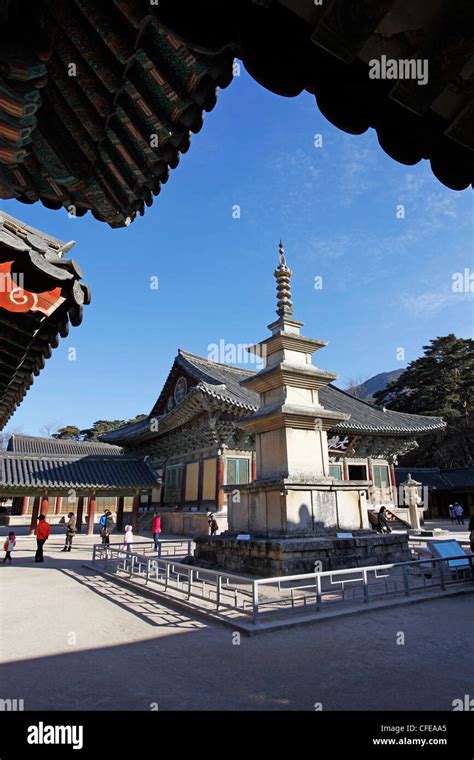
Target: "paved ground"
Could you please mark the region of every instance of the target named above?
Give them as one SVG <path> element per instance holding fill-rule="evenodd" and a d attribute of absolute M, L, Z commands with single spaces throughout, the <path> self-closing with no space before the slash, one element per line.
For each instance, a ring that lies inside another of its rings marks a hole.
<path fill-rule="evenodd" d="M 0 627 L 0 698 L 24 698 L 26 709 L 85 709 L 148 710 L 156 702 L 161 710 L 230 709 L 312 710 L 320 702 L 324 710 L 450 710 L 454 699 L 474 694 L 472 639 L 474 596 L 452 598 L 283 631 L 252 638 L 238 638 L 227 626 L 199 621 L 163 605 L 142 598 L 84 570 L 82 562 L 90 559 L 92 538 L 78 536 L 73 554 L 60 554 L 63 538 L 56 533 L 47 544 L 47 559 L 43 565 L 34 564 L 34 539 L 20 536 L 13 566 L 1 566 L 3 599 Z M 404 634 L 405 645 L 396 643 Z"/>

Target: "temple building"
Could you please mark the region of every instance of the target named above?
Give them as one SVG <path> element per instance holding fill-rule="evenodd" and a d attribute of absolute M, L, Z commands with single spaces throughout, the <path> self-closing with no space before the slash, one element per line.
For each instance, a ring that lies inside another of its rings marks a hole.
<path fill-rule="evenodd" d="M 133 456 L 148 456 L 163 485 L 154 490 L 152 501 L 145 508 L 161 508 L 164 530 L 171 533 L 196 535 L 207 531 L 207 513 L 215 512 L 221 531 L 228 529 L 228 516 L 233 504 L 239 501 L 241 488 L 257 479 L 255 430 L 249 430 L 246 418 L 258 414 L 261 407 L 259 392 L 261 373 L 216 362 L 179 349 L 159 397 L 147 418 L 104 435 L 103 440 L 122 447 Z M 396 517 L 408 524 L 408 508 L 399 503 L 394 467 L 398 457 L 417 445 L 415 439 L 445 426 L 441 418 L 400 413 L 371 405 L 336 387 L 333 383 L 336 376 L 319 370 L 319 380 L 314 380 L 320 407 L 325 409 L 324 475 L 341 485 L 358 482 L 365 497 L 365 520 L 370 519 L 370 512 L 385 504 Z M 263 342 L 263 351 L 275 353 L 277 342 L 282 341 L 281 351 L 294 354 L 296 349 L 311 353 L 324 347 L 328 342 L 292 335 L 291 342 L 284 332 L 283 337 L 273 336 Z M 302 323 L 289 320 L 288 331 L 298 329 Z M 293 381 L 301 386 L 294 397 L 303 397 L 302 379 Z M 316 459 L 306 463 L 309 472 L 317 469 Z"/>
<path fill-rule="evenodd" d="M 29 525 L 31 534 L 35 531 L 38 514 L 46 514 L 51 523 L 61 522 L 70 510 L 76 514 L 79 533 L 84 524 L 89 535 L 93 534 L 95 524 L 105 508 L 109 508 L 114 513 L 118 530 L 128 521 L 137 529 L 138 511 L 143 497 L 148 504 L 153 489 L 158 485 L 159 479 L 147 459 L 127 456 L 120 447 L 97 442 L 90 442 L 19 435 L 12 435 L 6 451 L 0 451 L 0 499 L 4 504 L 11 499 L 11 513 L 14 517 L 15 525 L 22 524 Z"/>

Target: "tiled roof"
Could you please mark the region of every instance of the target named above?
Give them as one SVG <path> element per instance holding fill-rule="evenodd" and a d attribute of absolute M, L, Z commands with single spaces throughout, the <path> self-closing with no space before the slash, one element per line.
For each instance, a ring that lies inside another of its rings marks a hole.
<path fill-rule="evenodd" d="M 95 489 L 99 491 L 113 492 L 155 487 L 160 480 L 146 459 L 136 459 L 123 456 L 94 456 L 68 457 L 23 455 L 4 452 L 0 454 L 0 489 L 48 489 L 52 491 L 56 489 Z"/>
<path fill-rule="evenodd" d="M 396 467 L 395 472 L 398 485 L 405 480 L 409 473 L 417 481 L 426 486 L 440 490 L 453 490 L 474 489 L 474 467 L 458 468 L 447 469 L 443 468 L 406 468 Z"/>
<path fill-rule="evenodd" d="M 474 466 L 469 468 L 445 469 L 441 471 L 443 477 L 453 489 L 466 488 L 474 488 Z"/>
<path fill-rule="evenodd" d="M 158 4 L 136 0 L 115 0 L 105 3 L 94 0 L 36 0 L 21 12 L 22 0 L 11 5 L 2 26 L 3 35 L 22 38 L 25 13 L 41 32 L 41 41 L 33 49 L 28 39 L 24 46 L 0 51 L 0 143 L 0 198 L 16 198 L 29 204 L 40 199 L 47 208 L 64 208 L 80 217 L 90 209 L 95 217 L 115 227 L 125 226 L 149 206 L 190 145 L 190 132 L 199 132 L 203 123 L 203 112 L 212 110 L 216 102 L 216 87 L 226 87 L 232 79 L 233 56 L 230 51 L 210 55 L 192 50 L 160 23 Z"/>
<path fill-rule="evenodd" d="M 351 418 L 334 426 L 334 430 L 356 434 L 407 435 L 421 434 L 445 427 L 445 422 L 441 418 L 395 412 L 371 405 L 332 385 L 319 390 L 320 403 L 328 410 L 349 414 Z M 241 386 L 241 381 L 255 374 L 253 371 L 218 363 L 190 353 L 180 350 L 175 363 L 197 380 L 198 384 L 191 389 L 192 394 L 197 389 L 214 398 L 224 401 L 231 408 L 255 412 L 259 406 L 259 396 L 253 391 Z M 125 442 L 140 438 L 145 433 L 149 435 L 150 419 L 113 431 L 103 436 L 103 440 L 111 442 Z M 176 407 L 159 420 L 171 417 L 176 413 Z M 161 393 L 158 401 L 163 397 Z"/>
<path fill-rule="evenodd" d="M 99 442 L 78 441 L 69 439 L 61 439 L 37 437 L 24 435 L 15 434 L 9 439 L 7 451 L 15 453 L 64 456 L 119 455 L 122 453 L 121 447 Z"/>
<path fill-rule="evenodd" d="M 395 470 L 397 485 L 399 485 L 407 480 L 409 473 L 414 480 L 419 482 L 424 486 L 437 489 L 446 489 L 448 486 L 447 482 L 443 477 L 439 468 L 409 468 L 396 467 Z"/>
<path fill-rule="evenodd" d="M 373 433 L 382 432 L 396 435 L 401 434 L 419 433 L 428 432 L 446 427 L 442 418 L 438 417 L 404 413 L 378 407 L 355 397 L 333 385 L 329 385 L 318 393 L 322 405 L 333 410 L 351 414 L 350 419 L 339 424 L 336 428 L 355 433 Z"/>
<path fill-rule="evenodd" d="M 250 371 L 211 361 L 199 356 L 180 350 L 176 362 L 199 381 L 199 387 L 204 390 L 207 394 L 248 410 L 255 410 L 259 404 L 259 397 L 254 391 L 248 390 L 240 385 L 241 381 L 255 373 Z"/>
<path fill-rule="evenodd" d="M 444 422 L 439 418 L 408 414 L 387 410 L 371 405 L 332 385 L 329 385 L 319 391 L 320 401 L 325 408 L 351 415 L 350 419 L 337 425 L 338 430 L 373 433 L 377 432 L 398 433 L 420 432 L 445 427 Z M 180 352 L 186 363 L 200 372 L 208 392 L 226 399 L 231 403 L 257 409 L 259 405 L 259 397 L 256 393 L 241 386 L 239 381 L 256 373 L 217 363 L 188 353 Z M 224 383 L 225 389 L 213 389 L 212 380 L 217 384 Z"/>
<path fill-rule="evenodd" d="M 70 325 L 77 326 L 82 322 L 83 305 L 90 303 L 90 289 L 81 283 L 82 273 L 76 261 L 65 257 L 75 241 L 64 242 L 32 227 L 0 210 L 0 264 L 1 282 L 8 284 L 0 288 L 0 354 L 2 359 L 0 369 L 0 429 L 5 425 L 26 394 L 35 377 L 39 375 L 51 353 L 59 344 L 59 338 L 68 336 Z"/>

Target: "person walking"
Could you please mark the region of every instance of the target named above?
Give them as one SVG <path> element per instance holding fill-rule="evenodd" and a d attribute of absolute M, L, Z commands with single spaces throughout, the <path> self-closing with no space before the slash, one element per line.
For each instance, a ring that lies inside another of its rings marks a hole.
<path fill-rule="evenodd" d="M 391 533 L 391 529 L 388 523 L 385 506 L 381 506 L 381 507 L 377 516 L 377 532 L 382 533 Z"/>
<path fill-rule="evenodd" d="M 66 534 L 65 545 L 61 552 L 70 552 L 72 549 L 72 544 L 74 536 L 77 532 L 76 523 L 76 515 L 72 512 L 68 512 L 68 520 L 66 524 Z"/>
<path fill-rule="evenodd" d="M 469 530 L 470 549 L 473 554 L 474 552 L 474 516 L 471 516 L 469 522 L 468 530 Z"/>
<path fill-rule="evenodd" d="M 454 513 L 456 520 L 457 524 L 463 524 L 464 526 L 464 511 L 462 506 L 457 502 L 455 502 L 454 507 Z"/>
<path fill-rule="evenodd" d="M 4 544 L 5 556 L 2 563 L 9 562 L 10 565 L 12 561 L 11 553 L 14 549 L 16 545 L 16 537 L 14 532 L 9 532 L 8 536 Z"/>
<path fill-rule="evenodd" d="M 113 517 L 111 512 L 109 509 L 105 509 L 104 513 L 100 519 L 100 528 L 101 526 L 100 534 L 102 541 L 102 545 L 110 545 L 110 535 L 113 529 L 114 525 Z"/>
<path fill-rule="evenodd" d="M 454 505 L 452 504 L 450 504 L 448 508 L 448 512 L 451 522 L 451 524 L 454 524 L 455 522 Z"/>
<path fill-rule="evenodd" d="M 49 538 L 51 530 L 50 525 L 46 520 L 45 515 L 41 514 L 38 518 L 38 522 L 36 535 L 37 543 L 37 550 L 35 556 L 35 562 L 44 562 L 43 548 L 46 541 Z"/>
<path fill-rule="evenodd" d="M 152 523 L 152 530 L 154 545 L 155 550 L 158 551 L 158 544 L 161 532 L 161 517 L 159 513 L 155 513 Z"/>
<path fill-rule="evenodd" d="M 210 535 L 212 536 L 216 535 L 218 528 L 218 524 L 213 513 L 211 513 L 208 521 L 209 523 L 210 531 Z"/>
<path fill-rule="evenodd" d="M 127 553 L 131 553 L 132 551 L 134 538 L 132 525 L 125 525 L 124 543 L 125 549 Z"/>

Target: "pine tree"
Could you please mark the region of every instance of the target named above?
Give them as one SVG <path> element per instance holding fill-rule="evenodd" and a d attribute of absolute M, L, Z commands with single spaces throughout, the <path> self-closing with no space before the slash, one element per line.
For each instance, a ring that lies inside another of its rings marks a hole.
<path fill-rule="evenodd" d="M 424 355 L 413 361 L 397 380 L 375 394 L 376 403 L 401 412 L 443 417 L 447 424 L 446 429 L 419 439 L 419 448 L 406 455 L 400 463 L 406 466 L 429 466 L 454 467 L 473 466 L 474 459 L 474 340 L 457 338 L 453 333 L 430 341 L 429 345 L 423 347 Z"/>

